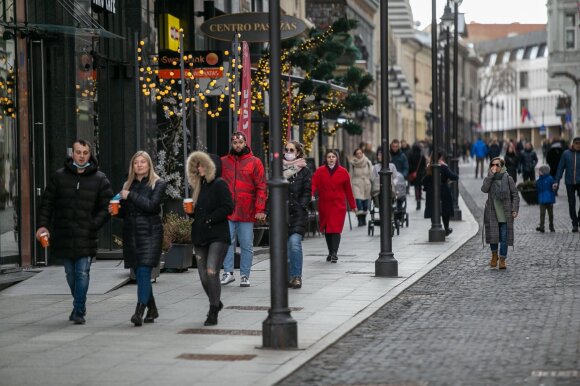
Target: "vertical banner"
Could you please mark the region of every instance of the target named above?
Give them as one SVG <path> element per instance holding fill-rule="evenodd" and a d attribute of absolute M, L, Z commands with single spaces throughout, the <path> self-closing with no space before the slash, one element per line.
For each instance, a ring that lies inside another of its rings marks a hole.
<path fill-rule="evenodd" d="M 251 148 L 251 85 L 251 68 L 249 46 L 245 40 L 242 44 L 242 81 L 240 103 L 240 115 L 237 127 L 237 131 L 244 133 L 247 139 L 248 146 Z"/>
<path fill-rule="evenodd" d="M 291 108 L 292 96 L 292 83 L 290 78 L 289 76 L 288 83 L 288 91 L 287 112 L 287 122 L 286 139 L 286 143 L 291 141 L 292 137 L 292 112 Z"/>

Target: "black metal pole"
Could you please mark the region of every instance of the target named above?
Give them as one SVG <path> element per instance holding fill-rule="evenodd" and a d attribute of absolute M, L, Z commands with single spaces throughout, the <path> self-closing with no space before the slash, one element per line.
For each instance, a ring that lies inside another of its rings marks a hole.
<path fill-rule="evenodd" d="M 280 26 L 280 0 L 269 0 L 269 20 L 270 58 L 270 110 L 269 121 L 271 144 L 271 164 L 272 176 L 268 183 L 270 194 L 270 204 L 272 212 L 270 224 L 271 307 L 268 312 L 268 316 L 263 323 L 263 346 L 268 348 L 279 349 L 298 348 L 297 330 L 297 323 L 292 317 L 288 304 L 287 273 L 287 220 L 286 207 L 288 183 L 282 176 L 282 142 L 280 125 L 281 119 L 281 64 L 280 57 L 281 49 Z"/>
<path fill-rule="evenodd" d="M 453 74 L 453 133 L 454 137 L 453 144 L 453 156 L 451 160 L 451 169 L 459 176 L 459 155 L 458 150 L 459 142 L 458 130 L 459 132 L 458 121 L 458 112 L 459 108 L 458 97 L 458 83 L 459 61 L 459 57 L 458 52 L 459 48 L 458 43 L 458 30 L 459 26 L 458 19 L 458 10 L 459 6 L 458 2 L 454 2 L 454 52 L 453 63 L 454 67 Z M 462 212 L 458 205 L 459 191 L 458 186 L 460 181 L 455 181 L 452 186 L 453 190 L 453 205 L 454 213 L 451 220 L 456 221 L 462 221 Z M 463 115 L 465 117 L 465 109 Z"/>
<path fill-rule="evenodd" d="M 380 222 L 380 251 L 379 256 L 375 262 L 375 276 L 380 277 L 398 277 L 398 263 L 392 251 L 392 235 L 391 218 L 392 214 L 391 197 L 391 179 L 392 173 L 389 167 L 389 107 L 388 84 L 389 73 L 388 28 L 388 0 L 381 0 L 380 5 L 380 15 L 381 35 L 382 37 L 380 45 L 381 81 L 380 101 L 381 105 L 381 142 L 382 166 L 379 173 L 380 177 L 380 206 L 379 210 Z"/>
<path fill-rule="evenodd" d="M 450 33 L 449 28 L 445 28 L 445 39 L 444 62 L 445 95 L 445 124 L 444 128 L 445 132 L 445 144 L 444 148 L 447 155 L 451 153 L 450 149 L 451 147 L 451 96 L 450 85 L 451 81 L 450 60 Z"/>
<path fill-rule="evenodd" d="M 443 51 L 440 56 L 438 55 L 438 99 L 439 101 L 438 106 L 439 130 L 437 134 L 438 136 L 438 143 L 440 148 L 444 142 L 444 115 L 443 111 L 444 107 L 444 75 L 443 70 L 444 64 Z"/>
<path fill-rule="evenodd" d="M 437 114 L 439 110 L 437 75 L 438 62 L 437 53 L 437 43 L 438 45 L 437 33 L 436 0 L 432 0 L 432 23 L 431 27 L 432 49 L 432 86 L 433 124 L 433 142 L 431 158 L 432 176 L 432 200 L 431 223 L 431 227 L 429 231 L 429 242 L 440 242 L 445 240 L 445 232 L 441 225 L 440 202 L 440 167 L 437 161 L 437 155 L 439 143 L 437 138 L 439 134 L 439 120 Z"/>

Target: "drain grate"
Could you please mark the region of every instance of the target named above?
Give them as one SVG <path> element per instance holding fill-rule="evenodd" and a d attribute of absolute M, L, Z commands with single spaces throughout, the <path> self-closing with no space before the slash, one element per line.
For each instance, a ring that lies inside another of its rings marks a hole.
<path fill-rule="evenodd" d="M 535 370 L 530 374 L 534 377 L 547 378 L 580 378 L 580 370 Z"/>
<path fill-rule="evenodd" d="M 267 311 L 271 308 L 267 306 L 237 306 L 233 305 L 235 306 L 228 306 L 224 308 L 227 309 L 240 310 L 251 311 Z M 290 311 L 300 311 L 304 308 L 302 307 L 289 307 Z"/>
<path fill-rule="evenodd" d="M 186 329 L 179 332 L 179 334 L 193 334 L 216 335 L 226 335 L 249 336 L 258 336 L 262 335 L 262 330 L 246 330 L 240 329 L 236 330 L 220 329 L 209 329 L 193 328 L 191 329 Z"/>
<path fill-rule="evenodd" d="M 194 360 L 205 361 L 249 361 L 256 357 L 256 355 L 252 355 L 248 354 L 244 355 L 231 355 L 209 354 L 202 354 L 184 353 L 176 357 L 176 359 Z"/>

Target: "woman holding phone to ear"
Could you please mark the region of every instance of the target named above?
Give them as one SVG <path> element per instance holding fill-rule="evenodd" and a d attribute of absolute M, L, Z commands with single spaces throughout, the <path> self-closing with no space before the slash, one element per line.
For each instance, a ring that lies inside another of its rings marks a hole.
<path fill-rule="evenodd" d="M 497 267 L 499 260 L 499 269 L 506 269 L 506 262 L 508 246 L 514 246 L 514 221 L 518 214 L 519 208 L 519 195 L 512 177 L 507 172 L 504 160 L 499 157 L 495 157 L 491 161 L 487 177 L 484 180 L 481 188 L 482 192 L 487 193 L 488 197 L 485 205 L 484 216 L 484 227 L 485 241 L 490 245 L 492 256 L 489 264 L 491 268 Z"/>

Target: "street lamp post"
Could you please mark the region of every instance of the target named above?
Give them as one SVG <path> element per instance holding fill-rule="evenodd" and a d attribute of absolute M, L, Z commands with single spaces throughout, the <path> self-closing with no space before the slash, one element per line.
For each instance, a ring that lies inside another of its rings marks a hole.
<path fill-rule="evenodd" d="M 398 262 L 394 257 L 392 250 L 392 236 L 391 217 L 392 213 L 391 200 L 391 177 L 392 173 L 389 167 L 389 116 L 388 93 L 389 68 L 388 59 L 388 0 L 381 0 L 380 7 L 381 41 L 380 45 L 381 67 L 381 139 L 382 167 L 379 173 L 380 177 L 380 206 L 379 210 L 380 222 L 380 251 L 379 256 L 375 262 L 375 276 L 380 277 L 398 277 Z"/>
<path fill-rule="evenodd" d="M 270 227 L 271 307 L 268 312 L 268 316 L 263 322 L 263 346 L 268 348 L 279 349 L 298 348 L 297 322 L 292 318 L 288 303 L 287 274 L 287 231 L 286 227 L 287 219 L 286 209 L 287 195 L 287 183 L 282 174 L 282 142 L 280 126 L 281 118 L 281 66 L 280 55 L 281 51 L 280 22 L 280 0 L 269 0 L 269 18 L 270 60 L 270 111 L 269 122 L 271 140 L 272 176 L 268 183 L 270 194 L 271 214 Z"/>
<path fill-rule="evenodd" d="M 438 63 L 437 52 L 438 50 L 436 8 L 436 0 L 432 0 L 432 26 L 431 31 L 432 45 L 432 99 L 433 113 L 432 117 L 433 121 L 433 140 L 431 156 L 432 178 L 432 199 L 431 222 L 431 227 L 429 231 L 429 242 L 441 242 L 445 240 L 445 231 L 442 226 L 441 222 L 440 201 L 440 166 L 436 160 L 438 148 L 439 122 L 437 111 L 439 111 L 439 103 L 437 79 L 437 71 Z"/>
<path fill-rule="evenodd" d="M 450 154 L 451 140 L 451 108 L 450 75 L 450 31 L 448 27 L 445 27 L 445 47 L 444 51 L 445 83 L 445 147 L 444 147 L 446 155 Z"/>

